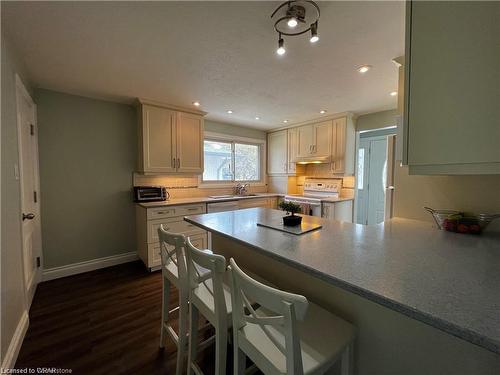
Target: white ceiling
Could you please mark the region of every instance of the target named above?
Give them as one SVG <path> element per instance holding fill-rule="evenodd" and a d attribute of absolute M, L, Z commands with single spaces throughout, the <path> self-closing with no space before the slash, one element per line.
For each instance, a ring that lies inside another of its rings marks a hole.
<path fill-rule="evenodd" d="M 281 57 L 276 54 L 277 38 L 270 16 L 278 2 L 198 2 L 2 2 L 2 28 L 14 46 L 17 53 L 26 66 L 29 80 L 36 86 L 81 95 L 128 102 L 137 96 L 189 107 L 194 100 L 199 100 L 209 119 L 264 129 L 280 127 L 284 118 L 293 123 L 320 117 L 319 110 L 326 109 L 330 114 L 352 110 L 358 114 L 394 108 L 397 100 L 388 94 L 397 88 L 397 68 L 390 60 L 404 53 L 404 2 L 318 2 L 322 12 L 319 24 L 320 42 L 310 45 L 307 35 L 285 39 L 287 53 Z M 363 75 L 355 69 L 364 64 L 372 65 L 374 69 Z M 235 111 L 231 116 L 225 112 L 229 109 Z"/>

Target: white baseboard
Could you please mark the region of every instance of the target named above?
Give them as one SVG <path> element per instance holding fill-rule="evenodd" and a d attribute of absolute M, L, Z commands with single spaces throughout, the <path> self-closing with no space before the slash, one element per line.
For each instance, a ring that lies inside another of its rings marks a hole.
<path fill-rule="evenodd" d="M 46 281 L 91 271 L 112 266 L 137 260 L 138 256 L 136 252 L 130 252 L 112 256 L 100 258 L 82 262 L 75 263 L 63 266 L 46 269 L 43 272 L 42 280 Z"/>
<path fill-rule="evenodd" d="M 29 323 L 29 319 L 27 311 L 23 311 L 21 318 L 17 326 L 8 348 L 1 366 L 2 370 L 6 369 L 10 369 L 14 367 L 21 347 L 26 333 L 28 328 Z M 4 372 L 0 370 L 1 374 Z"/>

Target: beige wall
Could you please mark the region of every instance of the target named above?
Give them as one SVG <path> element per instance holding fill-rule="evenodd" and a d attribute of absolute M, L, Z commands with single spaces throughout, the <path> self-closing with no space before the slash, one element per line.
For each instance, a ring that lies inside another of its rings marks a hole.
<path fill-rule="evenodd" d="M 205 120 L 205 131 L 226 134 L 235 136 L 252 138 L 261 139 L 267 139 L 267 132 L 256 129 L 246 127 L 236 126 L 229 124 L 225 123 L 221 123 L 209 120 Z"/>
<path fill-rule="evenodd" d="M 359 116 L 356 120 L 355 126 L 357 131 L 362 131 L 378 129 L 384 128 L 390 126 L 395 126 L 397 122 L 396 121 L 397 112 L 394 108 L 394 110 L 390 110 L 372 113 Z"/>
<path fill-rule="evenodd" d="M 35 91 L 35 98 L 38 108 L 43 253 L 45 269 L 129 252 L 136 251 L 134 205 L 132 201 L 132 171 L 136 168 L 137 137 L 135 108 L 130 106 L 39 89 Z"/>
<path fill-rule="evenodd" d="M 14 167 L 19 164 L 17 134 L 15 72 L 25 77 L 20 70 L 21 64 L 17 63 L 13 54 L 3 36 L 1 42 L 1 189 L 1 302 L 0 351 L 1 357 L 0 364 L 4 361 L 7 351 L 17 327 L 23 314 L 26 310 L 25 295 L 22 272 L 21 226 L 20 219 L 20 186 L 14 175 Z"/>
<path fill-rule="evenodd" d="M 395 216 L 431 221 L 431 216 L 421 207 L 426 206 L 441 209 L 455 209 L 475 213 L 500 213 L 500 175 L 438 176 L 420 176 L 408 175 L 408 168 L 397 166 L 395 172 L 395 181 L 394 212 Z M 497 221 L 491 229 L 500 227 Z"/>

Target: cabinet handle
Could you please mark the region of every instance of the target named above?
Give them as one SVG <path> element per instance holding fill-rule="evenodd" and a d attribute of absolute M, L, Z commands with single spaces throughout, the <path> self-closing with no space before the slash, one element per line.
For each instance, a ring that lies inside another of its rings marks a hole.
<path fill-rule="evenodd" d="M 174 158 L 172 158 L 172 167 L 175 168 L 176 166 L 176 159 Z"/>
<path fill-rule="evenodd" d="M 189 208 L 186 210 L 191 211 L 196 211 L 199 209 L 197 208 Z"/>
<path fill-rule="evenodd" d="M 158 211 L 157 214 L 165 214 L 170 213 L 170 211 Z"/>
<path fill-rule="evenodd" d="M 177 158 L 177 169 L 181 168 L 180 167 L 180 158 Z"/>

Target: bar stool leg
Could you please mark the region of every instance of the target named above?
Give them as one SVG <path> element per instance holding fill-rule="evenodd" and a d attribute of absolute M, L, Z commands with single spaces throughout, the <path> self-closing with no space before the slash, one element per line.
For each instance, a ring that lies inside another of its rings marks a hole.
<path fill-rule="evenodd" d="M 347 346 L 342 355 L 341 362 L 341 375 L 352 375 L 353 373 L 353 345 L 352 343 Z"/>
<path fill-rule="evenodd" d="M 234 362 L 233 367 L 234 371 L 234 375 L 243 375 L 245 374 L 246 366 L 246 354 L 235 345 L 233 343 L 233 350 Z M 233 338 L 233 342 L 237 341 Z"/>
<path fill-rule="evenodd" d="M 160 343 L 159 347 L 163 349 L 165 344 L 167 333 L 166 325 L 168 321 L 169 312 L 170 292 L 170 283 L 168 279 L 162 276 L 163 281 L 162 286 L 162 309 L 160 339 Z"/>
<path fill-rule="evenodd" d="M 188 307 L 188 303 L 187 299 L 182 296 L 182 291 L 179 291 L 180 304 L 179 305 L 179 328 L 178 339 L 177 356 L 176 375 L 183 375 L 184 361 L 186 357 L 187 347 L 188 342 L 187 341 Z"/>
<path fill-rule="evenodd" d="M 220 326 L 216 327 L 216 354 L 215 375 L 226 375 L 227 349 L 227 335 L 228 331 L 227 326 L 223 325 L 225 326 Z"/>
<path fill-rule="evenodd" d="M 198 334 L 199 314 L 198 310 L 194 304 L 190 304 L 190 321 L 189 330 L 190 334 L 189 339 L 189 344 L 188 363 L 187 374 L 190 375 L 193 373 L 192 367 L 196 360 L 198 344 Z"/>

